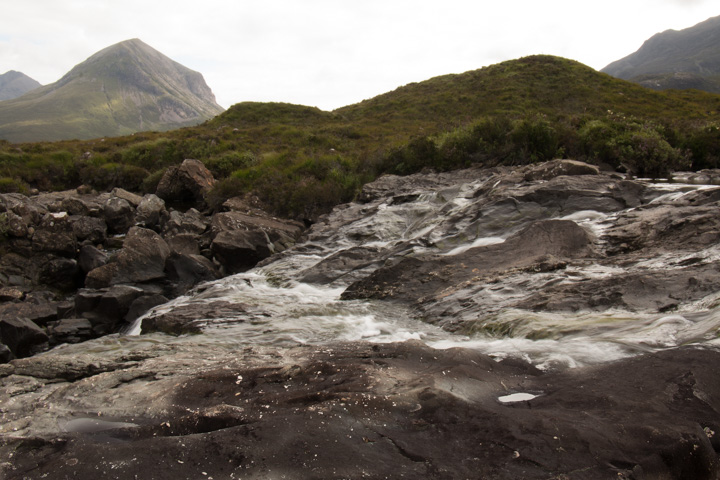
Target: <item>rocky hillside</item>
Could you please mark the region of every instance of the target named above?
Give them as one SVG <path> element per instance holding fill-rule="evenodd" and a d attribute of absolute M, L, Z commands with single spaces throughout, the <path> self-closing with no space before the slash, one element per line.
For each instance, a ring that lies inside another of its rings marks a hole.
<path fill-rule="evenodd" d="M 13 99 L 18 97 L 41 86 L 41 84 L 35 80 L 20 72 L 11 70 L 0 76 L 0 101 Z"/>
<path fill-rule="evenodd" d="M 71 139 L 83 139 L 131 134 L 138 131 L 157 130 L 161 131 L 198 124 L 223 112 L 201 74 L 184 67 L 137 39 L 132 39 L 106 48 L 75 67 L 57 82 L 40 88 L 25 97 L 0 103 L 0 138 L 14 142 Z"/>
<path fill-rule="evenodd" d="M 720 94 L 720 16 L 709 19 L 697 25 L 680 31 L 670 30 L 657 34 L 646 41 L 638 51 L 605 67 L 601 71 L 619 78 L 633 81 L 647 87 L 660 90 L 667 89 L 685 89 L 692 88 Z"/>

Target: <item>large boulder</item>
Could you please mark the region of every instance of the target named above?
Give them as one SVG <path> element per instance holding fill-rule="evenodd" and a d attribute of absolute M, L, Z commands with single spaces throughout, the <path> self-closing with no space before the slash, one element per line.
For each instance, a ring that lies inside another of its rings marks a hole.
<path fill-rule="evenodd" d="M 185 159 L 180 166 L 172 166 L 165 172 L 158 185 L 156 192 L 157 196 L 161 198 L 170 204 L 175 205 L 197 205 L 203 207 L 205 206 L 205 196 L 215 183 L 215 180 L 211 172 L 199 160 L 189 159 Z"/>
<path fill-rule="evenodd" d="M 275 253 L 281 252 L 293 245 L 303 230 L 303 226 L 297 222 L 280 220 L 267 216 L 250 215 L 235 211 L 218 213 L 212 219 L 212 232 L 214 236 L 211 247 L 213 255 L 227 273 L 237 273 L 253 267 L 260 261 Z"/>
<path fill-rule="evenodd" d="M 88 273 L 85 284 L 89 288 L 103 288 L 119 284 L 136 284 L 164 278 L 165 261 L 170 253 L 169 245 L 154 231 L 138 227 L 132 227 L 128 233 L 122 249 L 111 258 L 107 264 Z"/>

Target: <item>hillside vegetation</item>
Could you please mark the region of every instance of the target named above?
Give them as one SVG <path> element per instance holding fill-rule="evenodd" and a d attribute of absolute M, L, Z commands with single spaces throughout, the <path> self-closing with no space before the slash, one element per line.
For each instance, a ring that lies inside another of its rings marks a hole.
<path fill-rule="evenodd" d="M 231 195 L 252 195 L 268 209 L 279 215 L 312 220 L 338 203 L 352 200 L 364 183 L 383 173 L 409 174 L 427 168 L 445 170 L 477 165 L 521 164 L 561 157 L 578 159 L 639 175 L 660 177 L 672 170 L 720 167 L 720 96 L 697 91 L 654 91 L 598 72 L 577 62 L 550 56 L 532 56 L 457 75 L 448 75 L 409 85 L 360 103 L 329 112 L 303 106 L 273 103 L 241 103 L 203 124 L 164 133 L 152 132 L 105 139 L 48 143 L 0 144 L 0 191 L 64 189 L 86 184 L 102 190 L 118 186 L 137 191 L 152 191 L 166 168 L 187 158 L 200 159 L 221 180 L 212 194 L 215 205 Z"/>

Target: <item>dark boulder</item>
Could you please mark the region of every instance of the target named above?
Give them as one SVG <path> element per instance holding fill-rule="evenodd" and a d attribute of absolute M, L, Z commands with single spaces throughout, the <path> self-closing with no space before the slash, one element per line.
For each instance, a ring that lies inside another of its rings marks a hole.
<path fill-rule="evenodd" d="M 107 225 L 108 232 L 114 234 L 123 234 L 134 224 L 135 208 L 125 199 L 113 196 L 107 200 L 104 206 L 104 219 Z"/>
<path fill-rule="evenodd" d="M 175 295 L 180 295 L 185 293 L 200 282 L 214 280 L 220 277 L 220 273 L 212 262 L 202 255 L 195 254 L 171 253 L 166 262 L 167 279 L 171 282 L 172 290 Z"/>
<path fill-rule="evenodd" d="M 266 234 L 260 229 L 243 231 L 239 230 L 220 232 L 213 240 L 211 247 L 214 256 L 226 273 L 231 274 L 245 271 L 253 267 L 261 260 L 268 257 L 273 253 L 272 246 Z"/>
<path fill-rule="evenodd" d="M 114 255 L 106 265 L 95 269 L 88 273 L 85 283 L 87 288 L 102 288 L 118 284 L 135 284 L 164 278 L 165 262 L 170 252 L 168 245 L 158 234 L 150 230 L 134 226 L 128 233 L 124 242 L 123 248 Z"/>
<path fill-rule="evenodd" d="M 0 318 L 0 344 L 6 345 L 15 357 L 21 358 L 30 356 L 40 352 L 47 348 L 49 338 L 43 329 L 30 320 L 22 317 L 10 318 L 4 316 Z"/>
<path fill-rule="evenodd" d="M 196 205 L 201 208 L 205 208 L 205 196 L 215 183 L 215 180 L 212 174 L 200 161 L 192 159 L 185 159 L 181 165 L 168 168 L 159 183 L 155 194 L 171 205 Z"/>
<path fill-rule="evenodd" d="M 168 298 L 159 294 L 152 294 L 143 296 L 142 296 L 133 301 L 124 319 L 126 325 L 131 325 L 140 317 L 154 307 L 168 302 Z"/>
<path fill-rule="evenodd" d="M 34 234 L 32 236 L 32 249 L 36 252 L 47 252 L 69 257 L 74 257 L 77 250 L 77 244 L 72 222 L 66 213 L 47 213 L 42 219 L 40 223 L 36 226 Z"/>
<path fill-rule="evenodd" d="M 48 332 L 50 339 L 50 344 L 55 345 L 65 343 L 79 343 L 96 337 L 93 331 L 93 327 L 90 321 L 84 318 L 70 318 L 51 323 L 48 327 Z"/>
<path fill-rule="evenodd" d="M 145 294 L 142 289 L 126 285 L 116 285 L 111 287 L 97 290 L 89 289 L 80 289 L 75 297 L 75 314 L 90 321 L 95 336 L 116 332 L 120 329 L 134 301 Z"/>
<path fill-rule="evenodd" d="M 103 219 L 98 217 L 82 216 L 71 216 L 70 219 L 74 234 L 78 242 L 88 242 L 96 245 L 104 243 L 107 237 L 108 226 Z"/>
<path fill-rule="evenodd" d="M 157 196 L 153 194 L 146 194 L 143 198 L 138 206 L 137 205 L 135 220 L 136 225 L 156 231 L 160 231 L 163 223 L 168 214 L 165 207 L 165 202 Z"/>
<path fill-rule="evenodd" d="M 50 257 L 47 261 L 43 262 L 40 266 L 36 283 L 39 285 L 46 285 L 56 290 L 63 292 L 70 292 L 75 290 L 82 284 L 80 267 L 75 259 L 60 257 Z"/>
<path fill-rule="evenodd" d="M 180 212 L 176 210 L 172 210 L 169 214 L 164 226 L 164 235 L 171 236 L 186 233 L 199 235 L 204 233 L 209 228 L 209 219 L 201 213 L 196 208 L 191 208 L 184 212 Z"/>
<path fill-rule="evenodd" d="M 28 297 L 25 301 L 0 304 L 0 319 L 10 319 L 25 318 L 40 326 L 44 326 L 51 321 L 57 320 L 58 316 L 57 302 L 48 299 Z"/>
<path fill-rule="evenodd" d="M 280 220 L 267 216 L 250 215 L 235 211 L 216 214 L 212 220 L 212 227 L 213 239 L 211 247 L 214 256 L 227 273 L 237 273 L 248 269 L 254 266 L 260 261 L 275 253 L 281 252 L 293 245 L 303 230 L 303 226 L 297 222 Z"/>
<path fill-rule="evenodd" d="M 78 265 L 83 272 L 87 273 L 106 264 L 108 260 L 108 255 L 102 251 L 91 245 L 85 245 L 80 248 L 78 259 Z"/>

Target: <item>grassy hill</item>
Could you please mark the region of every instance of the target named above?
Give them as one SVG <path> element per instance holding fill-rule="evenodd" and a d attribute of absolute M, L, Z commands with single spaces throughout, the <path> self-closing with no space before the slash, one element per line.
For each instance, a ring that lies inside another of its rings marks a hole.
<path fill-rule="evenodd" d="M 720 167 L 720 96 L 698 91 L 653 91 L 596 71 L 577 62 L 550 56 L 531 56 L 456 75 L 448 75 L 405 86 L 366 101 L 328 112 L 304 106 L 275 103 L 239 103 L 204 124 L 163 133 L 153 132 L 89 141 L 0 145 L 0 190 L 65 188 L 85 183 L 103 190 L 118 185 L 131 189 L 152 191 L 164 169 L 187 158 L 201 159 L 221 181 L 213 193 L 216 202 L 235 194 L 253 194 L 267 208 L 280 215 L 313 219 L 340 202 L 351 200 L 364 183 L 383 173 L 411 173 L 426 168 L 445 170 L 473 165 L 519 164 L 560 157 L 575 158 L 643 175 L 660 176 L 673 169 Z"/>
<path fill-rule="evenodd" d="M 0 102 L 0 138 L 15 142 L 45 140 L 80 139 L 125 135 L 144 130 L 168 130 L 200 123 L 224 111 L 215 102 L 214 97 L 201 75 L 171 60 L 135 38 L 102 50 L 74 68 L 56 83 L 38 88 L 19 98 Z"/>

